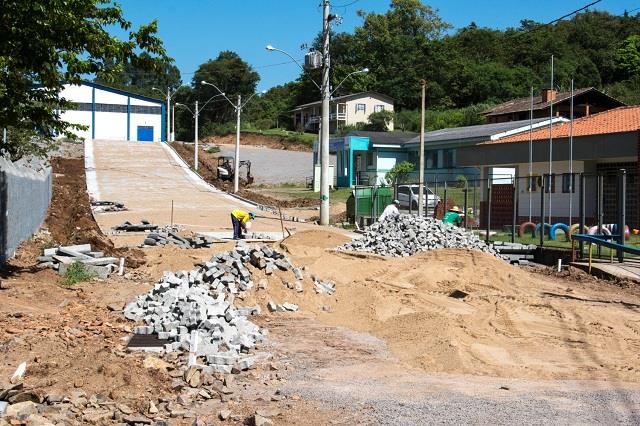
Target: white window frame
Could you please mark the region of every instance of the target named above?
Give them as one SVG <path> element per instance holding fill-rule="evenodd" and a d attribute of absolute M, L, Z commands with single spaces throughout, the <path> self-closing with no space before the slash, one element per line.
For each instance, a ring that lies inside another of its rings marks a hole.
<path fill-rule="evenodd" d="M 374 113 L 379 112 L 381 112 L 385 110 L 385 105 L 381 104 L 378 104 L 374 106 Z"/>

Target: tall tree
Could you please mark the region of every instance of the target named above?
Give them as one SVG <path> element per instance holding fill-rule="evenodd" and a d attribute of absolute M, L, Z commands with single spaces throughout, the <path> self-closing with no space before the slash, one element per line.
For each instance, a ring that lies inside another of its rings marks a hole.
<path fill-rule="evenodd" d="M 59 111 L 72 108 L 71 104 L 59 96 L 65 82 L 79 83 L 83 76 L 100 73 L 111 79 L 121 71 L 120 64 L 130 62 L 140 69 L 157 70 L 160 62 L 167 60 L 162 41 L 157 36 L 157 25 L 154 21 L 131 32 L 131 23 L 125 19 L 121 7 L 109 0 L 4 0 L 0 9 L 0 126 L 28 132 L 39 139 L 41 143 L 33 143 L 31 137 L 18 141 L 11 139 L 12 144 L 2 146 L 0 151 L 14 158 L 24 152 L 44 153 L 56 133 L 73 137 L 70 131 L 74 126 L 62 120 Z M 128 40 L 120 40 L 109 33 L 108 27 L 116 27 L 128 32 Z M 16 146 L 15 142 L 21 142 L 24 146 Z M 141 56 L 145 52 L 150 55 Z"/>
<path fill-rule="evenodd" d="M 132 61 L 128 61 L 121 66 L 122 70 L 112 77 L 105 77 L 101 71 L 96 76 L 95 81 L 100 83 L 109 84 L 118 88 L 125 89 L 142 95 L 158 97 L 158 93 L 152 89 L 155 87 L 164 91 L 168 88 L 172 91 L 174 91 L 181 86 L 181 77 L 179 69 L 176 67 L 172 59 L 168 58 L 165 60 L 159 61 L 155 72 L 147 69 L 138 67 Z M 140 56 L 148 60 L 150 56 L 146 53 L 142 53 Z"/>
<path fill-rule="evenodd" d="M 237 95 L 241 95 L 244 100 L 256 92 L 257 84 L 260 78 L 258 73 L 236 53 L 231 51 L 222 51 L 215 60 L 210 60 L 200 65 L 194 75 L 192 82 L 198 101 L 202 103 L 214 96 L 219 94 L 215 88 L 200 82 L 206 81 L 215 85 L 230 99 L 235 103 Z M 210 108 L 203 110 L 201 117 L 202 123 L 213 122 L 222 123 L 233 119 L 235 115 L 234 109 L 225 100 L 214 102 Z"/>

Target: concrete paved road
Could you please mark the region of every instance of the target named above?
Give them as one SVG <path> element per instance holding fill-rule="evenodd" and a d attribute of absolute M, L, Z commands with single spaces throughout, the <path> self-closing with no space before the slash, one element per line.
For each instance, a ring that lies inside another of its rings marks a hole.
<path fill-rule="evenodd" d="M 87 172 L 87 190 L 95 200 L 123 202 L 129 211 L 96 214 L 96 218 L 101 229 L 108 234 L 112 227 L 125 221 L 138 222 L 142 219 L 146 219 L 156 224 L 162 225 L 170 223 L 173 202 L 173 222 L 194 231 L 231 231 L 230 211 L 236 208 L 251 210 L 252 206 L 211 187 L 198 178 L 172 150 L 163 143 L 94 140 L 85 143 L 85 160 Z M 261 216 L 269 216 L 269 218 L 260 218 L 256 220 L 252 231 L 281 231 L 281 224 L 274 216 L 264 212 L 257 212 Z M 140 236 L 125 238 L 114 238 L 117 245 L 140 243 Z M 290 223 L 296 229 L 313 226 L 312 224 Z"/>

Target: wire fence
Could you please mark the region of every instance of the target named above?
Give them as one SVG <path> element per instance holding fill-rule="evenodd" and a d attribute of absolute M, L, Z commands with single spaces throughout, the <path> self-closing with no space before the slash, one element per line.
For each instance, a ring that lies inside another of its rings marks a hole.
<path fill-rule="evenodd" d="M 425 174 L 423 215 L 441 219 L 448 210 L 459 210 L 462 215 L 462 226 L 477 234 L 488 242 L 505 241 L 568 249 L 574 247 L 571 236 L 575 233 L 604 236 L 631 247 L 640 247 L 640 184 L 637 166 L 624 164 L 598 165 L 598 170 L 588 173 L 569 173 L 518 177 L 513 175 L 494 175 L 489 178 L 467 178 L 461 175 Z M 418 214 L 418 198 L 419 178 L 411 173 L 395 183 L 392 187 L 393 198 L 399 200 L 401 211 L 412 214 Z M 611 257 L 616 250 L 597 246 L 596 257 Z M 580 256 L 584 249 L 584 242 L 574 245 Z M 375 221 L 377 216 L 371 215 L 368 220 Z"/>

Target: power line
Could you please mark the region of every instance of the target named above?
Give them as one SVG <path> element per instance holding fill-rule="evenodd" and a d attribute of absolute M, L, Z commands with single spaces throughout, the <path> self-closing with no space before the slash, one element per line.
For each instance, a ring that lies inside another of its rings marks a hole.
<path fill-rule="evenodd" d="M 596 4 L 601 2 L 603 0 L 596 0 L 582 7 L 564 15 L 547 23 L 539 25 L 527 31 L 520 33 L 518 32 L 514 35 L 523 35 L 528 34 L 541 28 L 551 25 L 586 9 Z"/>

